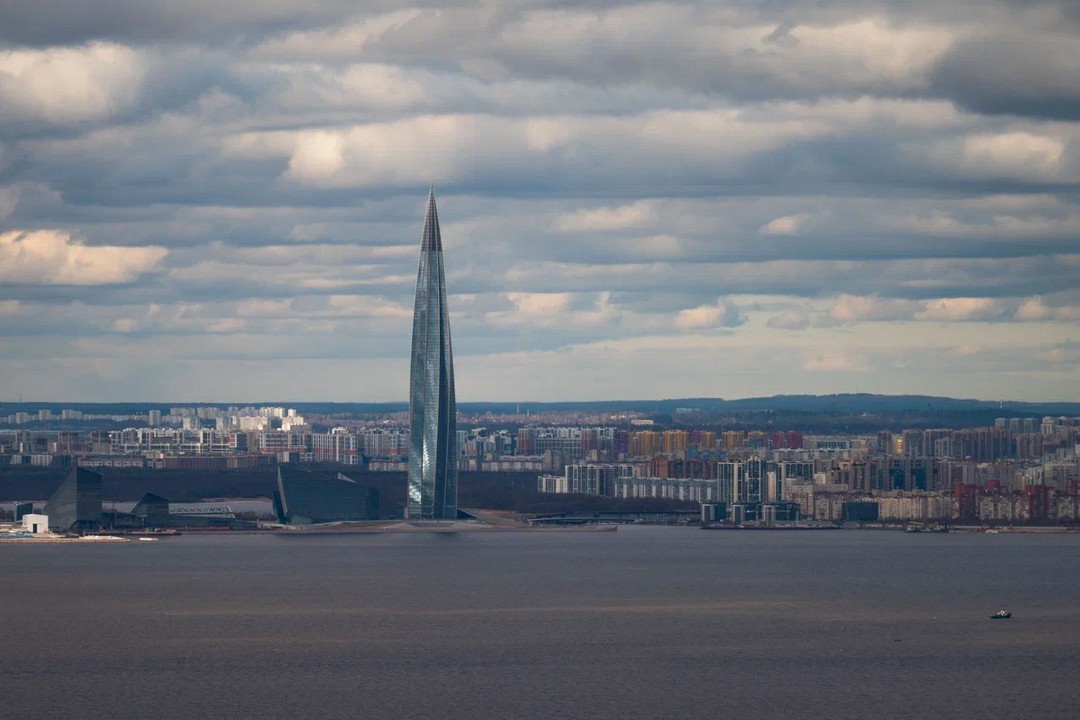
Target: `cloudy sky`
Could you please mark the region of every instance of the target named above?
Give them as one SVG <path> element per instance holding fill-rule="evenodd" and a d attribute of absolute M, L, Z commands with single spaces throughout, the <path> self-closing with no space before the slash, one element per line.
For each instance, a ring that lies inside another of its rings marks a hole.
<path fill-rule="evenodd" d="M 552 0 L 407 5 L 390 2 L 252 0 L 6 0 L 0 7 L 0 397 L 5 400 L 204 401 L 405 400 L 412 301 L 426 189 L 435 184 L 443 226 L 459 400 L 573 400 L 848 392 L 925 393 L 989 399 L 1080 400 L 1080 3 L 1052 2 L 778 0 L 622 3 Z"/>

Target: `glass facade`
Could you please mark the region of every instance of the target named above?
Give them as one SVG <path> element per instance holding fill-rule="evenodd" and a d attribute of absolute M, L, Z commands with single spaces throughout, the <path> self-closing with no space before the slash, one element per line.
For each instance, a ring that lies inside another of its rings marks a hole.
<path fill-rule="evenodd" d="M 281 523 L 310 524 L 329 522 L 375 520 L 379 518 L 379 494 L 377 489 L 367 487 L 340 473 L 322 473 L 287 465 L 278 465 L 278 488 L 274 495 L 275 510 Z"/>
<path fill-rule="evenodd" d="M 456 519 L 457 515 L 457 453 L 456 409 L 452 355 L 441 238 L 433 188 L 429 195 L 424 225 L 417 280 L 413 324 L 410 379 L 410 439 L 407 517 L 412 520 Z"/>
<path fill-rule="evenodd" d="M 44 514 L 48 516 L 50 529 L 61 532 L 74 531 L 97 531 L 102 525 L 102 474 L 82 468 L 75 468 L 50 498 L 44 509 Z"/>
<path fill-rule="evenodd" d="M 144 526 L 148 528 L 155 528 L 168 527 L 171 523 L 169 512 L 169 500 L 153 493 L 146 493 L 132 510 L 132 514 L 142 518 Z"/>

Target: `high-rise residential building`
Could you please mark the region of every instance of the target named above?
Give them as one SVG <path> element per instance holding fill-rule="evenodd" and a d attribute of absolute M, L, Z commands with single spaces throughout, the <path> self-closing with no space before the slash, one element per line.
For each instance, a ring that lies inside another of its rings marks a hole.
<path fill-rule="evenodd" d="M 668 453 L 684 452 L 687 448 L 689 441 L 689 432 L 682 430 L 667 430 L 663 432 L 662 443 L 663 452 Z"/>
<path fill-rule="evenodd" d="M 770 493 L 766 485 L 768 478 L 766 471 L 766 461 L 759 459 L 751 459 L 738 462 L 721 462 L 717 464 L 717 478 L 719 482 L 719 500 L 728 503 L 752 503 L 766 501 L 770 495 L 778 495 L 778 493 Z"/>
<path fill-rule="evenodd" d="M 629 442 L 628 454 L 632 456 L 648 457 L 660 451 L 661 447 L 661 435 L 654 431 L 637 431 L 632 433 Z"/>
<path fill-rule="evenodd" d="M 724 449 L 730 451 L 738 449 L 745 445 L 745 435 L 743 431 L 725 431 L 722 435 Z"/>
<path fill-rule="evenodd" d="M 713 450 L 716 446 L 716 433 L 711 431 L 692 431 L 691 434 L 690 442 L 698 445 L 699 450 L 706 451 Z"/>
<path fill-rule="evenodd" d="M 410 439 L 407 516 L 410 520 L 455 519 L 457 514 L 458 435 L 456 429 L 456 409 L 452 354 L 441 237 L 433 188 L 429 195 L 423 230 L 416 289 L 413 324 L 410 382 Z"/>
<path fill-rule="evenodd" d="M 518 428 L 516 454 L 521 455 L 534 455 L 536 450 L 537 429 L 530 427 Z"/>

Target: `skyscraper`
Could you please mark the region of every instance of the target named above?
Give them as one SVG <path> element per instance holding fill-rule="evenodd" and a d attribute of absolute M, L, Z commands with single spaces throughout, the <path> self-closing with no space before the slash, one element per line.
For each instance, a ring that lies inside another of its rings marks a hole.
<path fill-rule="evenodd" d="M 424 225 L 417 280 L 413 324 L 410 383 L 410 439 L 407 517 L 412 520 L 455 519 L 457 515 L 457 459 L 456 408 L 451 345 L 441 238 L 433 187 L 429 195 Z"/>

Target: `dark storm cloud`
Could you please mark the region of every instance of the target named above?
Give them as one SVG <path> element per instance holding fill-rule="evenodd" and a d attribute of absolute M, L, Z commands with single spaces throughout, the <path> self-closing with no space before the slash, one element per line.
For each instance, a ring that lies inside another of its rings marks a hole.
<path fill-rule="evenodd" d="M 983 113 L 996 113 L 1066 120 L 1080 119 L 1080 39 L 1076 36 L 1030 36 L 1018 38 L 1003 34 L 993 37 L 985 37 L 959 43 L 944 56 L 935 68 L 932 77 L 933 86 L 943 96 L 953 99 L 959 106 Z"/>
<path fill-rule="evenodd" d="M 75 44 L 97 39 L 106 39 L 130 42 L 187 42 L 262 35 L 339 20 L 355 11 L 356 4 L 342 0 L 314 0 L 302 3 L 271 0 L 240 2 L 233 0 L 165 0 L 149 3 L 132 0 L 6 0 L 0 11 L 0 40 L 15 44 L 36 45 Z M 369 2 L 364 7 L 375 9 L 380 4 Z"/>

